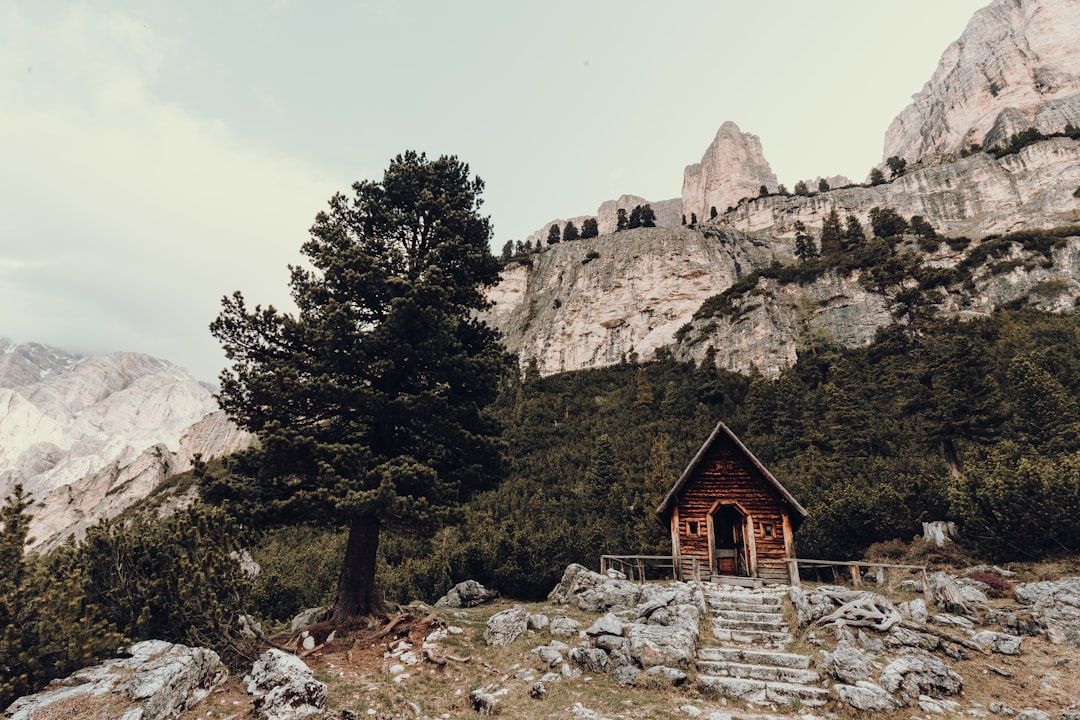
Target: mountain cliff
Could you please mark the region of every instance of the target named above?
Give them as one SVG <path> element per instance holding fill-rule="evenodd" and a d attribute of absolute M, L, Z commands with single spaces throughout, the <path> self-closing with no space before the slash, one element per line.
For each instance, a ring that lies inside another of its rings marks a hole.
<path fill-rule="evenodd" d="M 886 133 L 883 157 L 897 156 L 913 161 L 930 156 L 959 152 L 974 144 L 990 147 L 1004 142 L 1014 133 L 1032 127 L 1045 133 L 1060 132 L 1068 123 L 1080 127 L 1080 54 L 1076 40 L 1080 35 L 1080 0 L 997 0 L 974 14 L 963 34 L 946 49 L 934 74 L 905 110 L 893 122 Z"/>
<path fill-rule="evenodd" d="M 1050 255 L 1017 243 L 980 245 L 977 239 L 996 234 L 1080 224 L 1080 138 L 1066 124 L 1080 125 L 1080 0 L 996 0 L 974 16 L 962 36 L 947 49 L 933 77 L 887 130 L 884 152 L 908 159 L 908 165 L 877 185 L 851 185 L 803 195 L 781 194 L 757 137 L 726 121 L 699 162 L 685 168 L 681 200 L 670 201 L 659 229 L 614 233 L 614 222 L 600 222 L 602 237 L 548 248 L 506 268 L 501 283 L 489 293 L 494 305 L 487 315 L 524 364 L 534 359 L 542 374 L 593 367 L 636 356 L 646 358 L 664 346 L 682 358 L 702 359 L 710 347 L 717 364 L 743 373 L 755 369 L 773 377 L 793 361 L 809 336 L 856 346 L 869 342 L 878 327 L 891 321 L 889 296 L 865 287 L 869 265 L 784 282 L 778 273 L 762 278 L 752 301 L 737 301 L 732 314 L 715 316 L 698 312 L 703 303 L 758 270 L 775 265 L 796 266 L 796 236 L 801 230 L 817 247 L 825 220 L 834 210 L 841 219 L 851 216 L 868 229 L 874 208 L 890 208 L 905 219 L 918 216 L 953 244 L 889 241 L 888 253 L 911 253 L 924 267 L 965 268 L 962 286 L 942 287 L 946 297 L 933 310 L 945 314 L 984 313 L 1003 303 L 1028 302 L 1053 310 L 1071 310 L 1079 285 L 1075 241 L 1057 237 Z M 1015 132 L 1031 128 L 1056 137 L 1029 137 L 1027 144 L 1007 143 Z M 628 196 L 602 206 L 612 218 L 616 208 L 644 199 Z M 971 143 L 999 146 L 994 152 L 971 150 Z M 982 258 L 990 245 L 1008 257 Z M 690 226 L 674 226 L 677 207 Z M 1056 288 L 1045 298 L 1038 289 Z"/>
<path fill-rule="evenodd" d="M 186 371 L 163 360 L 132 352 L 85 357 L 37 344 L 18 345 L 0 339 L 0 497 L 4 497 L 20 482 L 34 499 L 34 515 L 31 533 L 39 546 L 49 546 L 99 520 L 115 515 L 136 499 L 143 497 L 169 475 L 190 468 L 196 452 L 210 459 L 233 451 L 249 443 L 247 434 L 239 430 L 219 411 L 210 389 L 194 379 Z"/>

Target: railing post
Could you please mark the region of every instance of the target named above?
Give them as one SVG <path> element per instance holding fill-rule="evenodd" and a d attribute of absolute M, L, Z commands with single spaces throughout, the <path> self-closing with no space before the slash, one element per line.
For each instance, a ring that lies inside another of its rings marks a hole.
<path fill-rule="evenodd" d="M 862 587 L 861 573 L 860 573 L 858 565 L 852 564 L 850 568 L 851 575 L 853 584 L 856 589 L 858 589 Z"/>

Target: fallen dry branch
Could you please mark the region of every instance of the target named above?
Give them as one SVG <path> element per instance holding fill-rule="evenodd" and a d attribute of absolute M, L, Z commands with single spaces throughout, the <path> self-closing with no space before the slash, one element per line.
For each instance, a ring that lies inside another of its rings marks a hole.
<path fill-rule="evenodd" d="M 965 639 L 950 634 L 933 626 L 917 622 L 909 619 L 905 619 L 899 624 L 904 628 L 933 635 L 941 639 L 961 646 L 967 649 L 975 651 L 985 655 L 990 655 L 991 653 L 989 649 L 983 646 Z"/>

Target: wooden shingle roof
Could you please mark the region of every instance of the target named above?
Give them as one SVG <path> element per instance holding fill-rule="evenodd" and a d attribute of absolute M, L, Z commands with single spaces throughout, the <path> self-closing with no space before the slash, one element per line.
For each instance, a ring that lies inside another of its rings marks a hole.
<path fill-rule="evenodd" d="M 698 467 L 702 463 L 718 437 L 722 434 L 731 440 L 739 450 L 760 472 L 767 482 L 773 486 L 798 516 L 797 522 L 806 517 L 807 512 L 801 505 L 747 448 L 723 422 L 718 422 L 716 427 L 686 468 L 678 480 L 672 487 L 656 511 L 658 515 L 665 516 L 669 514 L 676 503 L 678 495 L 695 473 Z"/>

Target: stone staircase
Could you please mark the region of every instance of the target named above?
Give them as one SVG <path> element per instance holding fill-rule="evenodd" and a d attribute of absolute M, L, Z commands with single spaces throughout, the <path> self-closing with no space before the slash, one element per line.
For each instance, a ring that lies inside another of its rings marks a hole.
<path fill-rule="evenodd" d="M 699 689 L 705 694 L 719 694 L 756 703 L 797 703 L 809 706 L 824 705 L 831 697 L 817 672 L 810 669 L 810 658 L 804 655 L 782 652 L 778 650 L 792 641 L 792 636 L 783 615 L 783 589 L 745 589 L 705 584 L 705 596 L 709 605 L 714 637 L 724 643 L 725 647 L 703 647 L 699 649 L 697 663 Z"/>

